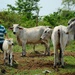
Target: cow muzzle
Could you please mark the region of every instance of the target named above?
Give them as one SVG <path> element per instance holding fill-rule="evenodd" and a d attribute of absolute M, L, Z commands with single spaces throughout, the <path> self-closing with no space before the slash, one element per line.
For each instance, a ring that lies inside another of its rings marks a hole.
<path fill-rule="evenodd" d="M 44 40 L 44 38 L 40 37 L 40 40 Z"/>
<path fill-rule="evenodd" d="M 11 44 L 14 45 L 14 43 Z"/>
<path fill-rule="evenodd" d="M 13 32 L 13 34 L 16 34 L 16 32 Z"/>

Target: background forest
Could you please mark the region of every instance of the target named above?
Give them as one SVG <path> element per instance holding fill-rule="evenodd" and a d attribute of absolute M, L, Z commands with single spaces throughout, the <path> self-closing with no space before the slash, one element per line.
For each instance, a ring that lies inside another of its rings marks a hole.
<path fill-rule="evenodd" d="M 44 16 L 39 16 L 39 12 L 41 8 L 44 8 L 40 6 L 39 7 L 38 2 L 41 0 L 17 0 L 15 3 L 15 7 L 11 5 L 8 4 L 7 7 L 8 5 L 8 9 L 1 11 L 0 12 L 0 20 L 5 27 L 7 28 L 11 26 L 13 25 L 11 24 L 17 23 L 21 25 L 21 26 L 28 27 L 32 27 L 40 25 L 48 25 L 53 27 L 61 24 L 63 25 L 67 25 L 69 19 L 74 18 L 75 16 L 75 9 L 74 11 L 75 0 L 62 0 L 62 3 L 63 7 L 61 8 L 57 8 L 59 9 L 55 12 L 54 12 L 51 14 Z"/>
<path fill-rule="evenodd" d="M 60 5 L 64 6 L 62 8 L 58 8 L 58 10 L 57 11 L 52 13 L 48 15 L 43 16 L 39 16 L 40 9 L 44 7 L 40 6 L 39 6 L 38 2 L 41 0 L 16 0 L 15 5 L 16 6 L 13 6 L 9 4 L 7 5 L 8 7 L 8 9 L 1 11 L 0 12 L 0 20 L 2 23 L 6 28 L 8 32 L 8 34 L 11 38 L 12 36 L 14 40 L 14 47 L 13 52 L 15 61 L 16 61 L 13 66 L 14 67 L 10 67 L 8 66 L 3 64 L 4 62 L 3 58 L 3 54 L 0 53 L 0 75 L 75 75 L 75 41 L 73 41 L 67 46 L 65 51 L 64 52 L 64 56 L 65 66 L 64 70 L 63 68 L 58 68 L 58 66 L 55 70 L 53 67 L 54 57 L 53 51 L 54 53 L 53 47 L 51 41 L 50 44 L 50 48 L 51 56 L 43 56 L 42 53 L 44 53 L 44 46 L 40 45 L 42 44 L 36 45 L 36 52 L 33 51 L 33 45 L 29 44 L 31 45 L 26 45 L 26 47 L 27 57 L 22 57 L 20 56 L 22 51 L 22 47 L 18 45 L 16 38 L 16 37 L 9 28 L 10 27 L 14 24 L 18 24 L 17 23 L 24 27 L 30 28 L 28 27 L 33 27 L 41 25 L 47 26 L 46 25 L 54 27 L 61 24 L 62 25 L 68 26 L 68 22 L 71 18 L 75 18 L 75 7 L 74 9 L 75 4 L 75 0 L 62 0 L 62 4 Z M 45 72 L 47 71 L 51 72 L 46 74 L 43 73 Z M 36 53 L 37 52 L 39 53 Z"/>

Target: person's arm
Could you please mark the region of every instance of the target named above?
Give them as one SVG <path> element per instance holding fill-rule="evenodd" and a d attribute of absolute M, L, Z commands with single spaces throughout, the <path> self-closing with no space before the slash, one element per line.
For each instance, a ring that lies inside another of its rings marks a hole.
<path fill-rule="evenodd" d="M 6 32 L 5 34 L 5 38 L 9 38 Z"/>
<path fill-rule="evenodd" d="M 4 32 L 5 38 L 9 39 L 7 38 L 9 38 L 7 32 L 7 31 L 4 26 Z"/>

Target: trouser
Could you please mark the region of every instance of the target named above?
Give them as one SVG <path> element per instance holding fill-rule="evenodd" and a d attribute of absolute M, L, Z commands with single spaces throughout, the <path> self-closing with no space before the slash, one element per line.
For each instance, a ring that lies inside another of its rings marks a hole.
<path fill-rule="evenodd" d="M 0 43 L 0 48 L 2 52 L 3 50 L 2 45 L 4 44 L 2 43 Z"/>
<path fill-rule="evenodd" d="M 75 39 L 75 32 L 74 34 L 74 41 Z"/>

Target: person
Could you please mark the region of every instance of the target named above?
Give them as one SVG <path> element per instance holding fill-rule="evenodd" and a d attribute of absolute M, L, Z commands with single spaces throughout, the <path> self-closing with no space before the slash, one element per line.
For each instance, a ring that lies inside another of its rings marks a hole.
<path fill-rule="evenodd" d="M 5 38 L 8 38 L 7 32 L 5 28 L 1 23 L 1 20 L 0 23 L 0 49 L 4 52 L 2 48 L 3 43 Z"/>

